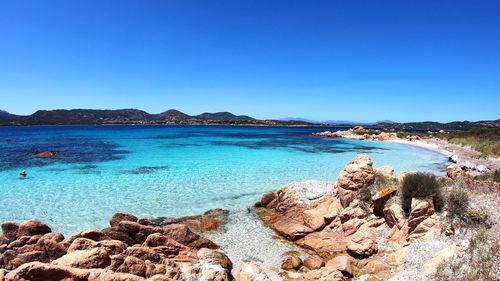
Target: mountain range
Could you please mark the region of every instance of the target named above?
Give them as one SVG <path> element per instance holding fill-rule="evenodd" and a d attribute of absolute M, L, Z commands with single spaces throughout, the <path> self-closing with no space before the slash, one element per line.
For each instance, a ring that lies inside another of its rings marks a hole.
<path fill-rule="evenodd" d="M 90 109 L 73 109 L 69 110 L 61 109 L 55 110 L 40 110 L 30 115 L 25 116 L 12 114 L 4 110 L 0 110 L 0 125 L 65 125 L 88 124 L 217 124 L 240 125 L 299 126 L 333 126 L 348 127 L 356 125 L 362 125 L 369 128 L 400 131 L 423 130 L 447 130 L 462 131 L 474 128 L 500 128 L 500 119 L 471 122 L 469 121 L 460 121 L 445 123 L 433 122 L 429 121 L 425 122 L 418 122 L 400 123 L 386 120 L 372 123 L 365 123 L 333 120 L 320 122 L 308 119 L 298 118 L 286 118 L 278 120 L 259 120 L 246 115 L 238 115 L 228 112 L 204 113 L 197 115 L 189 115 L 175 109 L 171 109 L 158 114 L 151 114 L 141 110 L 135 109 L 102 110 Z"/>

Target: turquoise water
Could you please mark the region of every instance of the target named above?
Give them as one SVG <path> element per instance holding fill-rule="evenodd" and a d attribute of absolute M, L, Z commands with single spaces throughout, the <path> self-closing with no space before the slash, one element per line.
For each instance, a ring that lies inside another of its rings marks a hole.
<path fill-rule="evenodd" d="M 212 208 L 240 209 L 252 205 L 263 192 L 273 190 L 290 181 L 312 179 L 334 181 L 345 164 L 358 153 L 369 153 L 376 166 L 389 164 L 395 167 L 396 172 L 414 170 L 439 173 L 443 171 L 447 158 L 441 154 L 406 145 L 342 139 L 327 139 L 312 137 L 311 133 L 333 128 L 234 127 L 230 126 L 49 126 L 45 127 L 0 127 L 0 221 L 10 220 L 21 221 L 35 217 L 45 221 L 55 230 L 66 234 L 85 229 L 107 227 L 109 216 L 118 211 L 126 211 L 142 217 L 175 216 L 201 213 Z M 35 158 L 32 153 L 37 150 L 58 150 L 58 156 L 50 159 Z M 27 169 L 27 179 L 20 179 L 18 175 L 21 169 Z"/>

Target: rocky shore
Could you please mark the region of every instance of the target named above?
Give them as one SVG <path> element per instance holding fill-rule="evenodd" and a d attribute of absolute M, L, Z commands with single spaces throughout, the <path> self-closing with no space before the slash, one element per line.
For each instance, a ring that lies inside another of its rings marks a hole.
<path fill-rule="evenodd" d="M 452 169 L 456 170 L 460 167 L 461 171 L 472 175 L 478 175 L 486 173 L 490 173 L 500 169 L 500 157 L 490 156 L 482 158 L 481 153 L 468 146 L 462 146 L 457 144 L 453 144 L 441 139 L 434 137 L 431 132 L 427 137 L 423 138 L 416 135 L 408 134 L 403 138 L 399 137 L 397 133 L 393 132 L 388 132 L 368 130 L 361 126 L 357 126 L 348 130 L 331 132 L 329 131 L 314 133 L 313 136 L 332 138 L 347 138 L 363 140 L 377 141 L 397 143 L 419 147 L 437 152 L 447 156 L 453 165 Z"/>
<path fill-rule="evenodd" d="M 413 197 L 407 211 L 399 197 L 401 183 L 411 172 L 395 175 L 392 166 L 374 167 L 368 154 L 360 154 L 350 161 L 341 172 L 336 182 L 324 182 L 313 180 L 289 183 L 274 191 L 263 194 L 253 207 L 244 212 L 232 213 L 219 209 L 210 211 L 202 215 L 177 218 L 139 218 L 127 213 L 115 213 L 109 221 L 110 227 L 100 230 L 88 230 L 65 237 L 42 222 L 34 219 L 22 223 L 6 222 L 1 224 L 0 249 L 0 280 L 12 281 L 27 280 L 191 280 L 222 281 L 226 280 L 249 281 L 284 280 L 308 281 L 317 280 L 430 280 L 440 263 L 464 249 L 460 244 L 466 232 L 446 219 L 446 213 L 439 213 L 435 197 Z M 452 184 L 464 174 L 449 174 L 446 181 Z M 498 231 L 495 217 L 490 231 Z M 473 202 L 477 207 L 478 201 L 474 198 Z M 495 214 L 497 208 L 491 205 Z"/>

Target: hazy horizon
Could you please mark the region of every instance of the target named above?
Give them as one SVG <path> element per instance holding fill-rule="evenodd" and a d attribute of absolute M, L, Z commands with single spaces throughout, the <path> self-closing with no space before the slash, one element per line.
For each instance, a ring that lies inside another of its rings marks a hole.
<path fill-rule="evenodd" d="M 137 108 L 154 114 L 173 108 L 192 115 L 208 112 L 228 111 L 261 119 L 302 118 L 316 120 L 344 120 L 360 122 L 391 120 L 400 122 L 423 121 L 491 120 L 499 118 L 500 92 L 500 2 L 496 1 L 319 1 L 193 1 L 139 1 L 127 0 L 116 2 L 89 0 L 63 1 L 59 0 L 39 1 L 18 0 L 0 2 L 0 32 L 2 36 L 0 47 L 0 109 L 26 116 L 38 110 L 82 108 L 108 109 Z"/>

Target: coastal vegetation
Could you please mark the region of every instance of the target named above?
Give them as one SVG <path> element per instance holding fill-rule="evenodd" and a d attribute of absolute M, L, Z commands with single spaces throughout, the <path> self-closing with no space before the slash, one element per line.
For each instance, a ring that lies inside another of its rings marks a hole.
<path fill-rule="evenodd" d="M 461 132 L 445 133 L 438 134 L 438 137 L 446 140 L 452 143 L 463 145 L 467 145 L 472 147 L 476 150 L 482 153 L 483 156 L 500 156 L 500 128 L 476 128 L 465 132 Z"/>
<path fill-rule="evenodd" d="M 435 175 L 427 173 L 416 173 L 414 174 L 410 174 L 405 177 L 402 183 L 401 190 L 401 197 L 402 207 L 405 212 L 409 213 L 411 206 L 412 198 L 422 198 L 431 197 L 433 198 L 434 206 L 435 210 L 439 212 L 443 209 L 445 203 L 444 198 L 442 194 L 441 187 L 439 182 Z"/>

